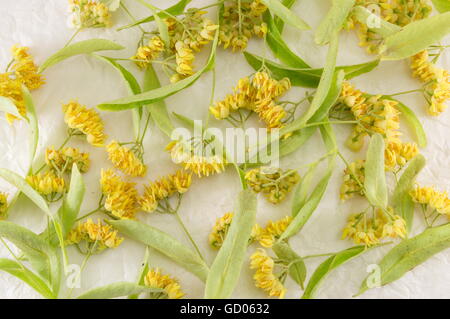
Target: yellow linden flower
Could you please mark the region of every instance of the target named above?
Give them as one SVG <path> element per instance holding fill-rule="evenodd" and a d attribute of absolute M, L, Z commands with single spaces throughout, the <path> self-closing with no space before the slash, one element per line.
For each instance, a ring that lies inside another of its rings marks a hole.
<path fill-rule="evenodd" d="M 25 47 L 19 47 L 15 45 L 12 48 L 12 52 L 14 61 L 12 65 L 12 69 L 16 78 L 30 90 L 35 90 L 42 86 L 45 82 L 42 76 L 38 71 L 38 66 L 34 63 L 33 58 L 28 52 L 29 48 Z"/>
<path fill-rule="evenodd" d="M 176 69 L 177 73 L 184 77 L 191 76 L 194 72 L 193 67 L 193 63 L 195 59 L 195 57 L 192 50 L 190 49 L 188 45 L 181 41 L 179 41 L 175 44 L 176 54 L 176 61 L 177 67 Z"/>
<path fill-rule="evenodd" d="M 150 269 L 144 278 L 145 285 L 152 288 L 159 288 L 164 290 L 163 296 L 161 296 L 161 293 L 152 293 L 149 295 L 153 298 L 159 298 L 161 297 L 169 299 L 181 299 L 184 295 L 179 284 L 177 280 L 167 275 L 163 275 L 157 267 L 156 269 Z"/>
<path fill-rule="evenodd" d="M 265 228 L 262 229 L 257 239 L 261 245 L 266 248 L 271 248 L 276 240 L 282 235 L 292 221 L 292 216 L 288 216 L 276 222 L 269 221 Z"/>
<path fill-rule="evenodd" d="M 140 205 L 142 210 L 150 213 L 156 210 L 158 206 L 158 202 L 164 199 L 168 198 L 177 192 L 180 194 L 182 194 L 186 192 L 190 186 L 192 177 L 190 173 L 179 170 L 174 174 L 163 177 L 156 181 L 149 184 L 145 186 L 144 191 L 144 195 L 140 199 Z"/>
<path fill-rule="evenodd" d="M 283 201 L 296 184 L 300 181 L 300 176 L 295 170 L 289 170 L 275 169 L 263 167 L 250 170 L 245 174 L 245 179 L 250 187 L 257 193 L 262 192 L 268 201 L 274 204 L 277 204 Z"/>
<path fill-rule="evenodd" d="M 134 219 L 137 210 L 138 198 L 138 194 L 134 183 L 124 181 L 110 169 L 106 170 L 107 171 L 102 170 L 100 183 L 102 188 L 102 192 L 105 197 L 105 209 L 112 213 L 115 216 L 122 219 Z"/>
<path fill-rule="evenodd" d="M 6 193 L 0 192 L 0 220 L 5 218 L 8 210 L 8 204 L 7 197 L 8 195 Z"/>
<path fill-rule="evenodd" d="M 69 9 L 72 14 L 70 18 L 70 21 L 73 27 L 79 29 L 90 28 L 107 27 L 111 27 L 111 15 L 108 7 L 104 3 L 90 0 L 69 0 Z"/>
<path fill-rule="evenodd" d="M 435 210 L 440 214 L 444 214 L 450 217 L 450 200 L 447 192 L 445 191 L 441 192 L 436 190 L 432 187 L 416 187 L 410 192 L 410 196 L 411 196 L 414 202 L 424 205 L 428 205 L 434 210 Z"/>
<path fill-rule="evenodd" d="M 75 101 L 72 101 L 67 104 L 63 105 L 63 110 L 65 114 L 64 119 L 68 126 L 72 129 L 77 130 L 82 133 L 86 135 L 88 142 L 94 146 L 103 147 L 107 136 L 104 133 L 104 126 L 102 121 L 98 113 L 93 109 L 89 109 Z"/>
<path fill-rule="evenodd" d="M 365 178 L 365 167 L 364 169 L 365 161 L 363 160 L 359 160 L 351 163 L 344 171 L 343 182 L 340 189 L 340 198 L 344 201 L 353 197 L 356 193 L 362 196 L 364 195 L 364 191 L 363 187 Z"/>
<path fill-rule="evenodd" d="M 36 175 L 31 175 L 26 177 L 26 180 L 30 186 L 42 195 L 47 196 L 54 196 L 58 194 L 63 194 L 65 191 L 65 183 L 64 179 L 56 176 L 53 172 L 49 171 L 50 172 L 40 173 Z"/>
<path fill-rule="evenodd" d="M 416 156 L 420 152 L 416 143 L 407 143 L 395 142 L 391 142 L 386 145 L 385 152 L 385 166 L 387 170 L 394 170 L 397 166 L 402 167 L 406 165 L 406 163 Z"/>
<path fill-rule="evenodd" d="M 115 167 L 130 176 L 136 177 L 139 176 L 141 177 L 146 175 L 147 168 L 136 156 L 132 151 L 124 146 L 122 146 L 116 141 L 112 141 L 106 148 L 109 158 Z"/>
<path fill-rule="evenodd" d="M 95 247 L 95 252 L 99 252 L 107 248 L 115 248 L 119 246 L 122 242 L 123 238 L 118 236 L 118 231 L 113 229 L 113 227 L 109 225 L 103 225 L 99 219 L 96 225 L 90 218 L 85 222 L 78 224 L 75 228 L 71 230 L 67 236 L 66 243 L 67 245 L 80 244 L 80 242 L 85 241 L 91 248 Z"/>
<path fill-rule="evenodd" d="M 139 47 L 135 56 L 132 57 L 133 60 L 136 60 L 137 65 L 142 68 L 146 68 L 151 62 L 159 57 L 165 48 L 164 42 L 162 40 L 159 36 L 153 36 L 149 41 L 148 45 Z"/>
<path fill-rule="evenodd" d="M 268 255 L 264 249 L 258 249 L 250 258 L 250 268 L 256 270 L 256 271 L 253 277 L 255 282 L 256 287 L 260 288 L 267 292 L 269 296 L 284 298 L 286 290 L 279 278 L 274 274 L 275 263 L 273 259 Z"/>
<path fill-rule="evenodd" d="M 51 168 L 56 170 L 62 173 L 66 171 L 71 171 L 73 164 L 75 163 L 81 173 L 86 173 L 89 169 L 90 165 L 89 154 L 80 152 L 78 149 L 70 147 L 65 147 L 59 150 L 51 148 L 46 149 L 45 157 L 45 161 L 47 165 Z"/>

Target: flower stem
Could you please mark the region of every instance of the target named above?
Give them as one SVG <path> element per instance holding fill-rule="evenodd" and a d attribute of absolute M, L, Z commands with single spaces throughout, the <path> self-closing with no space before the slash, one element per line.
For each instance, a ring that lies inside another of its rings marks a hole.
<path fill-rule="evenodd" d="M 181 227 L 182 227 L 185 233 L 189 239 L 191 243 L 194 247 L 199 256 L 205 261 L 205 259 L 201 253 L 196 243 L 189 232 L 182 220 L 177 211 L 174 214 Z"/>

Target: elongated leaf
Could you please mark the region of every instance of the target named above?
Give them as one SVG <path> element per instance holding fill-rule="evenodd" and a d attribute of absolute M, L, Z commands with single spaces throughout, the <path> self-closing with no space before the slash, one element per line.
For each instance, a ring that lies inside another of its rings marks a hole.
<path fill-rule="evenodd" d="M 112 220 L 110 221 L 106 221 L 125 235 L 133 239 L 141 242 L 155 249 L 170 258 L 181 266 L 195 275 L 203 281 L 206 281 L 208 273 L 208 267 L 202 259 L 196 253 L 173 237 L 151 226 L 132 220 Z"/>
<path fill-rule="evenodd" d="M 218 299 L 229 298 L 233 292 L 238 281 L 244 261 L 253 225 L 255 224 L 256 212 L 256 196 L 251 190 L 243 190 L 239 195 L 237 209 L 231 225 L 227 234 L 226 238 L 213 263 L 206 282 L 205 294 L 205 298 Z"/>
<path fill-rule="evenodd" d="M 380 269 L 381 280 L 380 285 L 383 286 L 392 282 L 400 278 L 406 273 L 424 262 L 434 255 L 450 247 L 450 223 L 433 228 L 429 228 L 420 234 L 412 238 L 403 240 L 386 254 L 378 265 Z M 367 279 L 363 281 L 359 294 L 361 294 L 371 287 L 368 287 L 367 283 Z"/>
<path fill-rule="evenodd" d="M 405 219 L 408 233 L 409 233 L 412 227 L 415 206 L 408 192 L 413 188 L 415 180 L 417 176 L 426 164 L 425 158 L 420 154 L 419 154 L 409 162 L 408 167 L 404 171 L 396 186 L 392 199 L 392 204 L 395 212 L 401 216 Z"/>
<path fill-rule="evenodd" d="M 4 271 L 16 277 L 28 285 L 40 294 L 45 298 L 50 299 L 55 299 L 56 297 L 49 287 L 47 285 L 40 277 L 36 275 L 28 269 L 18 263 L 18 262 L 4 258 L 0 258 L 0 271 Z"/>
<path fill-rule="evenodd" d="M 386 181 L 384 159 L 385 144 L 381 134 L 374 134 L 371 138 L 366 157 L 365 168 L 365 182 L 364 180 L 365 195 L 371 204 L 385 209 L 387 206 L 388 197 Z"/>
<path fill-rule="evenodd" d="M 105 286 L 92 289 L 88 291 L 77 297 L 77 299 L 109 299 L 127 296 L 131 294 L 136 294 L 156 292 L 161 292 L 163 289 L 155 288 L 151 288 L 133 283 L 129 282 L 117 282 Z"/>
<path fill-rule="evenodd" d="M 264 60 L 264 65 L 271 71 L 272 75 L 275 79 L 279 80 L 285 77 L 289 78 L 293 86 L 297 86 L 311 88 L 316 88 L 319 84 L 323 69 L 310 69 L 308 68 L 300 69 L 284 66 L 248 52 L 244 52 L 244 56 L 251 67 L 256 70 L 260 69 Z M 379 65 L 379 60 L 375 60 L 366 63 L 347 66 L 337 66 L 335 70 L 344 70 L 346 75 L 345 77 L 347 80 L 369 72 Z"/>
<path fill-rule="evenodd" d="M 39 236 L 27 229 L 11 222 L 4 221 L 0 221 L 0 237 L 5 238 L 19 248 L 30 263 L 33 269 L 52 287 L 52 291 L 56 294 L 58 294 L 61 277 L 60 261 L 58 256 L 53 248 Z"/>
<path fill-rule="evenodd" d="M 152 117 L 159 129 L 169 137 L 170 137 L 174 128 L 167 109 L 166 103 L 162 100 L 152 104 L 147 107 Z M 160 82 L 156 73 L 150 64 L 147 69 L 145 74 L 144 85 L 143 84 L 144 91 L 148 91 L 159 88 L 161 87 Z"/>
<path fill-rule="evenodd" d="M 113 101 L 103 103 L 97 106 L 99 109 L 113 111 L 120 111 L 154 103 L 162 100 L 169 96 L 173 95 L 195 83 L 200 77 L 204 73 L 208 71 L 213 67 L 215 60 L 215 56 L 218 38 L 218 32 L 216 32 L 215 40 L 214 40 L 210 56 L 206 65 L 200 70 L 193 75 L 176 83 L 172 84 L 146 92 L 140 94 L 127 97 Z"/>
<path fill-rule="evenodd" d="M 0 111 L 2 111 L 5 113 L 11 114 L 19 118 L 23 118 L 23 117 L 19 112 L 17 108 L 11 99 L 6 97 L 0 96 Z"/>
<path fill-rule="evenodd" d="M 274 18 L 274 22 L 280 34 L 281 34 L 284 28 L 284 21 L 278 17 L 276 15 Z M 282 0 L 282 4 L 287 8 L 289 9 L 295 4 L 297 0 Z"/>
<path fill-rule="evenodd" d="M 315 35 L 315 43 L 320 45 L 324 45 L 330 42 L 332 38 L 335 33 L 341 30 L 344 23 L 352 9 L 355 3 L 355 0 L 333 0 L 331 8 L 317 29 Z"/>
<path fill-rule="evenodd" d="M 407 58 L 429 47 L 429 46 L 438 42 L 443 38 L 450 33 L 450 12 L 446 12 L 438 15 L 432 16 L 422 20 L 419 20 L 405 26 L 402 30 L 387 37 L 382 47 L 381 55 L 381 59 L 386 60 L 398 60 Z"/>
<path fill-rule="evenodd" d="M 397 107 L 401 113 L 401 116 L 404 118 L 408 125 L 413 131 L 416 138 L 417 143 L 419 147 L 423 148 L 427 146 L 427 137 L 424 129 L 420 121 L 416 115 L 413 110 L 412 110 L 404 104 L 397 100 L 389 96 L 384 96 L 388 99 L 398 102 Z"/>
<path fill-rule="evenodd" d="M 299 284 L 302 289 L 304 289 L 304 282 L 306 278 L 307 272 L 305 263 L 301 257 L 295 253 L 289 245 L 285 242 L 277 242 L 272 248 L 278 258 L 282 260 L 288 264 L 289 268 L 288 267 L 290 277 L 298 284 Z"/>
<path fill-rule="evenodd" d="M 358 256 L 367 250 L 364 246 L 356 246 L 351 248 L 344 250 L 333 255 L 327 259 L 317 267 L 310 279 L 302 297 L 302 299 L 309 299 L 314 298 L 315 293 L 323 281 L 333 270 L 352 259 Z"/>
<path fill-rule="evenodd" d="M 176 16 L 181 14 L 184 12 L 185 8 L 192 0 L 182 0 L 180 1 L 174 5 L 162 11 L 158 12 L 158 16 L 161 18 L 167 18 L 169 14 L 173 16 Z M 152 14 L 152 16 L 141 19 L 129 25 L 119 28 L 118 31 L 129 28 L 146 23 L 147 23 L 151 22 L 155 20 L 155 18 Z"/>
<path fill-rule="evenodd" d="M 293 52 L 285 42 L 282 37 L 272 17 L 268 11 L 264 17 L 266 22 L 268 26 L 268 32 L 266 36 L 266 41 L 276 58 L 277 58 L 288 66 L 296 68 L 310 68 L 310 66 L 297 55 Z"/>
<path fill-rule="evenodd" d="M 294 218 L 301 209 L 306 203 L 309 194 L 310 188 L 318 163 L 313 163 L 308 170 L 300 182 L 295 189 L 292 203 L 291 214 Z"/>
<path fill-rule="evenodd" d="M 40 66 L 39 71 L 41 73 L 49 67 L 54 65 L 71 57 L 82 54 L 89 54 L 95 52 L 101 51 L 116 50 L 120 50 L 124 49 L 124 47 L 109 40 L 103 39 L 91 39 L 89 40 L 81 41 L 70 45 L 60 50 L 56 53 L 50 57 Z"/>
<path fill-rule="evenodd" d="M 435 8 L 441 13 L 447 12 L 450 11 L 450 1 L 446 0 L 432 0 L 432 2 Z"/>
<path fill-rule="evenodd" d="M 353 14 L 360 23 L 367 26 L 371 32 L 374 32 L 384 37 L 386 37 L 397 32 L 401 30 L 402 28 L 394 24 L 388 22 L 376 15 L 366 8 L 362 6 L 356 6 L 353 11 Z M 368 27 L 373 25 L 374 27 Z"/>
<path fill-rule="evenodd" d="M 30 133 L 29 134 L 30 138 L 29 145 L 29 159 L 30 163 L 29 166 L 31 172 L 33 162 L 36 155 L 37 148 L 39 139 L 39 133 L 38 120 L 33 100 L 29 91 L 25 86 L 22 86 L 23 95 L 27 112 L 27 116 L 29 124 Z"/>
<path fill-rule="evenodd" d="M 277 16 L 286 23 L 291 25 L 301 30 L 309 30 L 310 26 L 296 15 L 292 11 L 286 7 L 278 0 L 261 0 L 261 2 L 267 6 L 272 13 L 272 14 Z"/>

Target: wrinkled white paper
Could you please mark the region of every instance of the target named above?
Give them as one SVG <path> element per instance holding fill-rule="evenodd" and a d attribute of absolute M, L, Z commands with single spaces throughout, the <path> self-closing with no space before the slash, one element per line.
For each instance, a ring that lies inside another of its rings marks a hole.
<path fill-rule="evenodd" d="M 59 146 L 64 139 L 66 127 L 63 121 L 61 105 L 73 99 L 90 106 L 127 95 L 127 90 L 119 75 L 109 66 L 88 56 L 78 56 L 45 71 L 46 85 L 32 94 L 39 114 L 40 134 L 39 159 L 47 146 Z M 63 0 L 3 0 L 0 4 L 2 20 L 0 64 L 3 69 L 10 60 L 9 48 L 16 43 L 29 46 L 38 63 L 42 63 L 46 58 L 64 46 L 74 31 L 67 28 L 67 3 Z M 232 210 L 239 188 L 239 181 L 234 170 L 230 169 L 224 174 L 201 180 L 195 179 L 191 188 L 184 198 L 180 213 L 208 261 L 212 262 L 216 252 L 208 246 L 207 237 L 212 226 L 217 218 Z M 344 166 L 340 161 L 324 198 L 317 210 L 300 234 L 290 241 L 300 255 L 318 254 L 337 251 L 350 247 L 352 242 L 340 240 L 341 231 L 349 214 L 365 208 L 364 201 L 356 199 L 344 204 L 340 203 L 338 194 Z M 410 272 L 393 284 L 368 291 L 361 298 L 450 298 L 449 250 L 439 254 Z M 401 100 L 417 112 L 428 134 L 430 144 L 422 152 L 427 159 L 427 165 L 418 180 L 425 185 L 433 184 L 444 190 L 450 190 L 450 151 L 448 139 L 450 111 L 437 118 L 426 116 L 425 101 L 419 93 L 401 96 Z M 80 289 L 75 289 L 74 296 L 91 288 L 119 281 L 135 281 L 144 255 L 145 246 L 127 239 L 120 247 L 92 257 L 82 275 Z M 356 293 L 369 265 L 377 263 L 391 246 L 373 250 L 339 268 L 330 275 L 318 291 L 318 298 L 349 298 Z M 407 61 L 384 62 L 374 71 L 351 81 L 366 92 L 387 94 L 419 88 L 421 83 L 411 77 Z M 9 126 L 2 115 L 0 119 L 0 166 L 24 174 L 28 166 L 27 125 L 22 121 Z M 209 72 L 191 87 L 167 99 L 168 109 L 196 119 L 205 118 L 208 108 L 212 77 Z M 240 78 L 253 72 L 240 54 L 231 54 L 220 49 L 218 53 L 216 99 L 223 98 Z M 164 149 L 169 140 L 153 126 L 145 141 L 148 175 L 143 182 L 174 171 L 176 167 Z M 104 54 L 126 58 L 133 55 L 140 35 L 137 28 L 116 32 L 115 28 L 129 23 L 127 16 L 120 11 L 114 14 L 115 27 L 107 30 L 99 29 L 84 31 L 76 39 L 104 38 L 114 40 L 126 46 L 126 50 Z M 93 160 L 92 169 L 85 176 L 87 190 L 82 214 L 96 207 L 100 191 L 98 181 L 101 168 L 111 167 L 104 150 L 93 148 L 81 140 L 74 140 L 69 144 L 90 153 Z M 312 32 L 300 32 L 287 25 L 284 35 L 293 50 L 314 67 L 321 67 L 324 63 L 327 48 L 314 45 Z M 150 254 L 150 264 L 178 278 L 188 298 L 202 298 L 204 286 L 197 278 L 158 253 L 152 250 Z M 46 222 L 44 214 L 23 198 L 11 212 L 10 220 L 38 232 L 44 229 Z M 115 113 L 101 112 L 109 138 L 127 142 L 133 137 L 130 112 Z M 320 137 L 317 133 L 302 149 L 282 160 L 283 167 L 296 168 L 316 160 L 325 153 Z M 338 62 L 342 65 L 365 62 L 374 59 L 357 46 L 357 39 L 354 32 L 342 32 Z M 304 1 L 299 0 L 293 9 L 315 29 L 329 8 L 331 0 Z M 0 298 L 39 298 L 38 294 L 26 285 L 8 274 L 0 273 Z M 171 234 L 188 245 L 188 241 L 173 216 L 140 214 L 142 220 Z M 274 206 L 259 197 L 257 221 L 261 224 L 281 218 L 290 213 L 290 197 L 282 205 Z M 245 263 L 240 282 L 233 295 L 237 298 L 263 298 L 266 294 L 253 286 L 251 271 Z M 342 146 L 351 129 L 340 125 L 335 128 L 341 150 L 349 160 L 362 158 L 364 154 L 354 154 Z M 151 14 L 148 10 L 131 0 L 126 0 L 127 5 L 138 18 Z M 301 297 L 301 290 L 288 278 L 287 285 L 289 298 Z M 263 55 L 261 41 L 251 40 L 248 51 Z M 69 249 L 71 263 L 81 264 L 83 258 L 73 247 Z M 288 96 L 294 101 L 303 96 L 305 89 L 293 88 Z M 318 258 L 307 260 L 309 276 L 323 259 Z M 438 64 L 450 70 L 450 54 L 444 53 Z M 154 4 L 164 8 L 173 4 L 175 0 L 153 0 Z M 14 188 L 0 180 L 0 190 L 14 193 Z M 422 231 L 424 227 L 418 215 L 414 227 L 415 232 Z M 200 67 L 207 55 L 206 48 L 195 64 Z M 192 4 L 200 7 L 212 1 L 198 0 Z M 403 124 L 405 140 L 411 139 L 407 126 Z M 7 250 L 0 246 L 0 257 L 9 257 Z M 224 123 L 213 121 L 214 126 L 224 127 Z M 127 66 L 139 73 L 131 63 Z M 255 247 L 249 249 L 249 256 Z"/>

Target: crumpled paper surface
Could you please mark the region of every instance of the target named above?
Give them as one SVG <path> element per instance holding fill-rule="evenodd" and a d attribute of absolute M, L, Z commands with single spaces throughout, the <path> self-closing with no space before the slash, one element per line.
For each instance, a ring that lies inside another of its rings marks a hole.
<path fill-rule="evenodd" d="M 128 95 L 119 75 L 109 66 L 88 56 L 77 56 L 45 71 L 46 85 L 32 94 L 39 114 L 40 135 L 38 160 L 43 161 L 43 152 L 47 146 L 59 146 L 63 141 L 66 129 L 61 108 L 62 104 L 74 98 L 89 106 Z M 2 68 L 10 61 L 9 48 L 16 43 L 29 46 L 38 64 L 63 47 L 74 31 L 67 28 L 67 2 L 62 0 L 5 0 L 0 3 L 2 18 L 0 61 Z M 208 247 L 207 236 L 216 219 L 232 209 L 239 190 L 239 182 L 235 172 L 230 168 L 226 173 L 201 180 L 195 179 L 191 189 L 184 197 L 180 213 L 208 261 L 212 262 L 216 252 Z M 320 205 L 300 234 L 291 240 L 294 249 L 301 255 L 317 254 L 342 250 L 351 246 L 352 242 L 340 240 L 341 231 L 348 215 L 365 207 L 364 201 L 355 199 L 342 204 L 338 196 L 344 163 L 339 163 Z M 359 298 L 450 298 L 450 271 L 450 249 L 435 256 L 390 285 L 368 291 Z M 436 118 L 426 116 L 425 101 L 419 93 L 401 96 L 401 100 L 417 112 L 428 134 L 429 144 L 422 152 L 427 159 L 427 165 L 420 175 L 419 182 L 450 191 L 450 150 L 448 138 L 450 118 L 450 110 Z M 81 288 L 74 291 L 75 295 L 92 288 L 119 281 L 135 281 L 144 255 L 145 246 L 127 239 L 120 247 L 92 257 L 82 275 Z M 360 284 L 367 274 L 367 266 L 378 262 L 392 245 L 370 251 L 340 267 L 329 276 L 317 293 L 317 298 L 351 298 L 358 290 Z M 411 77 L 407 61 L 384 62 L 372 72 L 351 80 L 356 86 L 367 92 L 388 94 L 419 88 L 421 83 Z M 0 119 L 0 166 L 24 175 L 28 165 L 27 125 L 19 121 L 10 127 L 2 115 Z M 211 73 L 204 75 L 191 87 L 165 100 L 169 109 L 195 119 L 205 118 L 208 108 L 212 77 Z M 224 97 L 241 77 L 253 72 L 242 56 L 218 49 L 216 99 Z M 114 13 L 114 27 L 110 29 L 95 29 L 82 32 L 75 41 L 93 38 L 113 39 L 128 48 L 122 51 L 105 53 L 111 56 L 129 57 L 133 55 L 139 35 L 137 28 L 116 32 L 114 28 L 130 23 L 125 14 L 121 11 Z M 169 140 L 153 126 L 145 141 L 146 159 L 149 169 L 146 179 L 154 179 L 177 169 L 164 149 Z M 104 150 L 93 148 L 81 140 L 74 140 L 69 144 L 90 153 L 93 160 L 92 168 L 85 178 L 87 187 L 86 198 L 82 206 L 82 214 L 95 208 L 100 192 L 98 181 L 101 168 L 111 167 Z M 300 32 L 287 25 L 284 35 L 293 50 L 314 67 L 323 67 L 327 48 L 313 45 L 313 32 Z M 202 298 L 204 286 L 197 278 L 151 249 L 150 266 L 158 267 L 178 278 L 188 298 Z M 43 231 L 47 217 L 27 200 L 21 199 L 11 212 L 10 220 L 38 232 Z M 132 139 L 131 112 L 116 113 L 101 112 L 109 137 L 125 141 Z M 357 46 L 357 39 L 354 32 L 342 32 L 338 63 L 342 65 L 360 63 L 374 59 Z M 296 167 L 315 161 L 325 153 L 320 137 L 317 133 L 303 148 L 281 161 L 283 167 Z M 331 0 L 304 1 L 299 0 L 293 9 L 315 29 L 329 8 Z M 0 298 L 38 298 L 41 297 L 25 284 L 5 273 L 0 273 Z M 140 214 L 140 219 L 171 234 L 190 245 L 173 216 Z M 284 217 L 290 212 L 290 198 L 276 208 L 259 196 L 257 221 L 261 224 Z M 233 294 L 234 298 L 265 298 L 265 293 L 254 287 L 247 262 L 243 268 L 239 285 Z M 342 151 L 349 160 L 363 158 L 364 152 L 356 155 L 342 146 L 351 129 L 339 124 L 335 129 Z M 127 0 L 128 6 L 138 18 L 148 16 L 151 12 L 133 1 Z M 298 298 L 302 293 L 292 280 L 287 280 L 288 298 Z M 248 51 L 259 54 L 263 52 L 261 41 L 251 40 Z M 287 96 L 294 101 L 303 96 L 305 89 L 295 87 Z M 81 264 L 82 258 L 73 248 L 69 249 L 71 263 Z M 308 277 L 323 259 L 307 260 Z M 446 51 L 438 64 L 450 70 L 450 54 Z M 152 3 L 163 8 L 175 4 L 174 0 L 156 0 Z M 15 188 L 0 180 L 0 190 L 14 194 Z M 417 215 L 413 230 L 418 233 L 425 227 Z M 209 52 L 206 48 L 196 63 L 199 68 Z M 0 246 L 0 257 L 9 257 L 7 250 Z M 192 4 L 199 7 L 211 2 L 197 0 Z M 411 139 L 407 126 L 403 124 L 405 139 Z M 224 127 L 224 123 L 213 121 L 214 126 Z M 142 75 L 129 63 L 134 73 Z M 248 256 L 254 249 L 253 245 L 249 250 Z"/>

